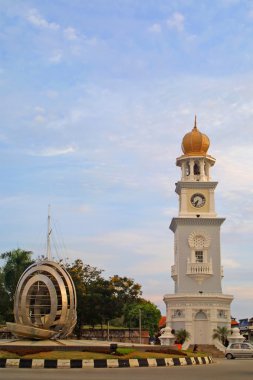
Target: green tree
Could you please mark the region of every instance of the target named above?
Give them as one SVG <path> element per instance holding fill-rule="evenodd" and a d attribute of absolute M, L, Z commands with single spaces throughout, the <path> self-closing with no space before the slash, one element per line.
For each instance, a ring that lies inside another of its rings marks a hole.
<path fill-rule="evenodd" d="M 3 319 L 11 321 L 13 320 L 13 305 L 16 288 L 18 282 L 24 270 L 34 262 L 31 258 L 33 252 L 20 249 L 10 251 L 0 254 L 0 258 L 4 260 L 5 263 L 1 270 L 1 286 L 0 294 L 2 294 L 3 298 L 1 296 L 0 308 Z M 6 306 L 6 296 L 8 297 L 8 301 Z"/>
<path fill-rule="evenodd" d="M 79 258 L 74 263 L 65 265 L 72 278 L 76 288 L 77 298 L 77 322 L 75 330 L 76 334 L 80 338 L 82 334 L 82 329 L 83 325 L 87 325 L 94 326 L 98 324 L 102 325 L 107 323 L 107 322 L 123 315 L 127 306 L 136 302 L 141 302 L 141 307 L 143 310 L 143 317 L 144 329 L 148 325 L 152 332 L 152 323 L 147 321 L 147 314 L 152 317 L 151 320 L 154 320 L 155 311 L 151 305 L 152 304 L 140 299 L 141 291 L 141 285 L 135 283 L 133 279 L 126 277 L 122 277 L 115 275 L 107 280 L 102 277 L 102 270 L 83 263 Z M 159 315 L 153 325 L 157 326 L 160 315 L 158 310 Z"/>
<path fill-rule="evenodd" d="M 75 334 L 76 332 L 78 338 L 81 338 L 83 325 L 88 324 L 92 326 L 96 324 L 101 323 L 101 309 L 102 305 L 105 301 L 102 296 L 105 291 L 106 287 L 104 281 L 105 281 L 101 275 L 103 271 L 97 268 L 83 263 L 83 260 L 77 259 L 71 264 L 66 264 L 65 266 L 72 278 L 75 285 L 77 296 L 77 321 L 75 329 Z M 103 316 L 104 319 L 104 313 Z"/>
<path fill-rule="evenodd" d="M 114 318 L 117 317 L 123 320 L 122 316 L 123 316 L 128 305 L 137 302 L 142 294 L 141 285 L 135 282 L 134 279 L 126 277 L 127 276 L 122 277 L 115 275 L 111 277 L 110 276 L 109 280 L 113 298 L 114 298 L 115 304 L 114 314 Z"/>
<path fill-rule="evenodd" d="M 9 296 L 10 302 L 13 302 L 16 288 L 18 282 L 24 270 L 34 262 L 31 257 L 33 253 L 31 251 L 27 251 L 20 249 L 9 251 L 1 254 L 0 257 L 1 259 L 5 260 L 5 264 L 2 269 L 4 278 L 4 285 L 7 292 Z"/>
<path fill-rule="evenodd" d="M 144 299 L 141 299 L 137 301 L 126 305 L 124 313 L 124 323 L 129 327 L 138 327 L 141 317 L 141 322 L 142 328 L 149 331 L 150 336 L 154 336 L 155 332 L 158 331 L 158 324 L 161 317 L 161 313 L 157 306 L 151 302 Z"/>
<path fill-rule="evenodd" d="M 101 326 L 117 316 L 119 312 L 119 305 L 118 300 L 115 296 L 113 290 L 110 285 L 110 281 L 100 278 L 88 288 L 88 292 L 86 296 L 87 298 L 87 303 L 90 311 L 92 311 L 85 322 L 92 325 L 96 324 L 100 324 Z"/>
<path fill-rule="evenodd" d="M 138 299 L 139 299 L 142 294 L 141 287 L 141 285 L 137 283 L 132 279 L 125 276 L 123 277 L 117 276 L 119 275 L 115 275 L 111 277 L 110 276 L 109 280 L 113 289 L 115 297 L 117 297 L 123 304 L 131 302 L 133 302 Z"/>
<path fill-rule="evenodd" d="M 4 285 L 4 277 L 2 269 L 0 267 L 0 323 L 4 323 L 9 320 L 10 320 L 11 309 L 9 299 L 9 297 Z"/>
<path fill-rule="evenodd" d="M 184 329 L 180 329 L 176 331 L 175 334 L 176 339 L 177 343 L 182 344 L 186 341 L 190 339 L 190 333 Z"/>
<path fill-rule="evenodd" d="M 213 330 L 213 334 L 212 338 L 214 339 L 218 339 L 225 347 L 227 345 L 228 337 L 231 333 L 231 330 L 229 329 L 225 326 L 222 327 L 218 326 L 217 328 Z"/>

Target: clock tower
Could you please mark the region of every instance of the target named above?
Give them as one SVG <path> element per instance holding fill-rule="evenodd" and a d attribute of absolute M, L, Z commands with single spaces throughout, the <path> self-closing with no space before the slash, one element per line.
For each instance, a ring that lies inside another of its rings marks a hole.
<path fill-rule="evenodd" d="M 179 209 L 178 216 L 172 219 L 170 227 L 174 234 L 174 264 L 171 269 L 171 276 L 175 284 L 175 294 L 168 294 L 163 297 L 166 305 L 167 325 L 174 330 L 185 329 L 190 333 L 189 344 L 213 344 L 213 330 L 220 326 L 230 327 L 230 305 L 234 296 L 223 294 L 221 283 L 223 276 L 223 269 L 221 265 L 220 242 L 220 228 L 225 219 L 217 216 L 215 209 L 215 189 L 218 183 L 212 180 L 210 174 L 215 161 L 213 157 L 207 153 L 210 143 L 209 138 L 198 130 L 195 116 L 194 127 L 191 132 L 186 134 L 182 141 L 182 155 L 176 159 L 176 164 L 181 170 L 181 178 L 176 184 L 176 192 L 179 198 Z"/>

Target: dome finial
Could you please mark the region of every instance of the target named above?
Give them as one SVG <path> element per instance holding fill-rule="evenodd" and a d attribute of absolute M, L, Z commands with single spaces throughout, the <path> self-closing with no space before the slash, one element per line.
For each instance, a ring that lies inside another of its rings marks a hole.
<path fill-rule="evenodd" d="M 197 129 L 197 117 L 195 113 L 194 127 L 194 129 Z"/>

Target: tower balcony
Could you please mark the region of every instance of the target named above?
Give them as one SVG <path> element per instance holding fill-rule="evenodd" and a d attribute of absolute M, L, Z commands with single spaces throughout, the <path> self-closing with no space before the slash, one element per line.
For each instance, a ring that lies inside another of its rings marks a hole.
<path fill-rule="evenodd" d="M 177 276 L 177 272 L 176 265 L 172 265 L 171 268 L 171 276 L 174 281 L 176 281 Z"/>
<path fill-rule="evenodd" d="M 200 262 L 196 263 L 190 262 L 187 263 L 187 275 L 193 278 L 200 284 L 206 279 L 213 275 L 212 263 L 211 261 L 209 262 Z"/>

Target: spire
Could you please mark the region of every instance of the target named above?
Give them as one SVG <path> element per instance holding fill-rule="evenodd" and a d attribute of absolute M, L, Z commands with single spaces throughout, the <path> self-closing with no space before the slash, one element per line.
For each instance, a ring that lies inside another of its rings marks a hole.
<path fill-rule="evenodd" d="M 197 117 L 195 113 L 194 127 L 194 130 L 197 130 Z"/>

